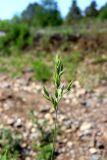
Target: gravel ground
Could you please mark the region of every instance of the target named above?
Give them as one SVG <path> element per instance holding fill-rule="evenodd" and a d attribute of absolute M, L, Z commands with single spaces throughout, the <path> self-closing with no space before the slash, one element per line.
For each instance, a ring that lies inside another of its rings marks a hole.
<path fill-rule="evenodd" d="M 78 81 L 75 81 L 72 90 L 69 94 L 65 95 L 59 107 L 58 118 L 58 124 L 60 129 L 60 133 L 57 139 L 58 153 L 57 160 L 106 160 L 107 154 L 107 83 L 105 82 L 100 85 L 92 90 L 87 90 L 81 87 Z M 35 144 L 39 142 L 40 134 L 37 125 L 32 122 L 30 115 L 30 111 L 34 109 L 34 115 L 38 120 L 41 125 L 44 125 L 44 120 L 47 120 L 46 130 L 53 126 L 53 121 L 54 113 L 50 105 L 44 98 L 42 92 L 42 84 L 30 80 L 29 76 L 23 76 L 22 78 L 18 78 L 13 80 L 2 74 L 0 77 L 0 129 L 5 128 L 3 127 L 9 128 L 13 131 L 17 131 L 20 135 L 21 139 L 21 146 L 24 152 L 24 160 L 34 160 L 37 152 L 33 149 L 32 144 Z M 52 87 L 48 83 L 47 86 L 51 91 Z"/>

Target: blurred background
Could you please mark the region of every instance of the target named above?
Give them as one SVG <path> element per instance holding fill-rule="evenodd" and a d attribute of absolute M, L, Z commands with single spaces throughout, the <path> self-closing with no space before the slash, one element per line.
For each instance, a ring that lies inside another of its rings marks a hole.
<path fill-rule="evenodd" d="M 106 51 L 107 47 L 106 43 L 107 35 L 106 37 L 107 21 L 107 4 L 105 0 L 99 1 L 101 0 L 93 1 L 68 0 L 65 2 L 62 0 L 42 0 L 38 1 L 30 0 L 17 1 L 12 0 L 8 1 L 4 0 L 0 6 L 0 58 L 1 62 L 0 67 L 0 72 L 4 72 L 13 76 L 21 75 L 23 70 L 27 67 L 36 70 L 35 64 L 32 68 L 33 61 L 38 60 L 38 65 L 46 65 L 44 64 L 39 64 L 41 59 L 47 63 L 47 65 L 52 65 L 51 63 L 54 55 L 58 53 L 64 55 L 63 58 L 65 64 L 68 70 L 68 74 L 66 76 L 67 80 L 74 79 L 78 77 L 80 82 L 84 85 L 91 85 L 91 82 L 87 83 L 87 81 L 93 81 L 93 76 L 97 75 L 96 76 L 93 85 L 97 85 L 99 81 L 106 78 L 105 64 L 107 59 L 106 55 Z M 49 80 L 50 76 L 46 72 L 46 80 Z M 21 58 L 24 62 L 20 62 L 20 56 L 22 56 Z M 11 63 L 11 59 L 16 62 Z M 41 76 L 39 79 L 43 81 Z M 30 56 L 31 62 L 29 58 L 26 58 Z M 13 69 L 13 63 L 15 63 Z M 35 58 L 32 59 L 33 55 Z M 102 68 L 102 63 L 104 65 Z M 99 70 L 100 64 L 101 66 Z"/>
<path fill-rule="evenodd" d="M 4 61 L 1 63 L 0 72 L 4 71 L 16 76 L 21 73 L 25 63 L 25 67 L 29 62 L 24 62 L 17 66 L 17 62 L 15 62 L 14 71 L 13 70 L 13 64 L 11 67 L 11 62 L 7 62 L 13 57 L 18 61 L 19 56 L 24 56 L 24 61 L 27 61 L 26 55 L 29 56 L 35 56 L 35 59 L 40 58 L 46 58 L 42 61 L 46 61 L 49 65 L 55 53 L 65 54 L 63 58 L 67 66 L 69 73 L 66 78 L 69 80 L 75 76 L 79 77 L 81 81 L 85 84 L 85 79 L 88 71 L 90 77 L 93 82 L 93 73 L 95 68 L 94 77 L 96 73 L 97 79 L 95 82 L 96 83 L 103 78 L 106 79 L 105 71 L 100 69 L 100 76 L 95 65 L 92 68 L 92 72 L 90 67 L 86 69 L 84 61 L 90 65 L 95 62 L 99 67 L 99 61 L 106 61 L 106 48 L 107 50 L 106 41 L 107 15 L 107 4 L 105 0 L 99 1 L 101 0 L 93 1 L 68 0 L 65 2 L 62 0 L 58 1 L 52 0 L 39 0 L 41 1 L 28 0 L 18 1 L 16 2 L 12 0 L 8 1 L 8 2 L 4 0 L 0 6 L 0 52 L 1 60 L 4 56 L 9 56 L 6 62 L 6 57 L 5 57 L 6 65 Z M 81 63 L 79 62 L 83 62 L 81 65 L 81 70 L 77 74 L 77 66 Z M 82 75 L 83 73 L 85 78 L 83 79 Z M 50 76 L 45 79 L 50 80 L 49 79 Z M 30 66 L 32 68 L 32 64 L 29 64 Z M 81 75 L 77 75 L 80 73 L 81 72 Z"/>

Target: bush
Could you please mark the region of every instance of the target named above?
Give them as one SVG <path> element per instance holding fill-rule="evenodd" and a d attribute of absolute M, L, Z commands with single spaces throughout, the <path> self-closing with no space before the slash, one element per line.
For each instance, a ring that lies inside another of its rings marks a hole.
<path fill-rule="evenodd" d="M 51 72 L 49 66 L 44 63 L 40 58 L 39 60 L 37 60 L 33 63 L 33 67 L 35 74 L 36 79 L 40 81 L 45 82 L 50 79 L 51 75 Z"/>
<path fill-rule="evenodd" d="M 8 49 L 12 47 L 13 46 L 14 46 L 18 49 L 24 49 L 29 46 L 32 45 L 32 41 L 33 39 L 30 33 L 29 28 L 26 24 L 20 23 L 18 24 L 14 23 L 16 24 L 11 24 L 11 26 L 9 30 L 4 37 L 0 37 L 0 50 L 4 50 L 4 48 L 8 48 Z"/>
<path fill-rule="evenodd" d="M 106 20 L 107 18 L 107 6 L 103 8 L 100 12 L 98 18 L 101 20 Z"/>
<path fill-rule="evenodd" d="M 13 44 L 15 44 L 16 47 L 20 49 L 22 49 L 26 47 L 27 46 L 31 45 L 32 43 L 32 38 L 30 34 L 29 27 L 25 24 L 14 24 L 9 34 L 8 35 L 11 40 L 12 40 Z"/>

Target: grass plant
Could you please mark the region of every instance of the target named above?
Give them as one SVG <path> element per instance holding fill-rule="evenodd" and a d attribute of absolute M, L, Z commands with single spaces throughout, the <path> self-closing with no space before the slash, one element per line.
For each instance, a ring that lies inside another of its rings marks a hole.
<path fill-rule="evenodd" d="M 59 104 L 61 100 L 63 97 L 63 95 L 71 90 L 72 82 L 71 82 L 66 86 L 63 85 L 62 80 L 62 76 L 64 72 L 64 68 L 60 57 L 57 54 L 55 61 L 55 68 L 53 76 L 53 80 L 54 88 L 53 94 L 50 94 L 48 90 L 44 87 L 44 96 L 51 104 L 53 108 L 55 113 L 54 124 L 53 134 L 52 137 L 53 137 L 52 144 L 53 148 L 52 146 L 52 150 L 51 159 L 49 160 L 54 160 L 55 158 L 56 144 L 57 132 L 58 118 L 58 114 Z"/>

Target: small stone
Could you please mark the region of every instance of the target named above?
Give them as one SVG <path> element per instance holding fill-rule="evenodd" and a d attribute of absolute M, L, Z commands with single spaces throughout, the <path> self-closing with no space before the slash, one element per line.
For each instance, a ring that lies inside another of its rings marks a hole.
<path fill-rule="evenodd" d="M 66 120 L 63 122 L 66 128 L 69 129 L 72 127 L 72 120 Z"/>
<path fill-rule="evenodd" d="M 30 157 L 26 157 L 25 160 L 31 160 L 31 158 Z"/>
<path fill-rule="evenodd" d="M 36 128 L 33 127 L 31 130 L 32 133 L 35 133 L 36 132 Z"/>
<path fill-rule="evenodd" d="M 34 133 L 31 133 L 30 136 L 30 140 L 35 140 L 33 139 L 37 140 L 40 136 L 40 133 L 38 132 Z"/>
<path fill-rule="evenodd" d="M 83 131 L 91 129 L 93 127 L 92 123 L 87 122 L 83 122 L 83 123 L 80 128 L 80 131 Z"/>
<path fill-rule="evenodd" d="M 51 114 L 47 113 L 45 116 L 46 119 L 48 120 L 52 120 L 52 118 Z"/>
<path fill-rule="evenodd" d="M 78 97 L 79 97 L 85 94 L 86 92 L 87 91 L 83 88 L 82 88 L 78 90 L 75 96 Z"/>
<path fill-rule="evenodd" d="M 72 103 L 73 105 L 77 105 L 79 103 L 78 99 L 74 97 L 73 99 L 72 97 Z"/>
<path fill-rule="evenodd" d="M 82 100 L 80 103 L 84 106 L 88 108 L 92 106 L 92 100 L 88 99 L 86 100 Z"/>
<path fill-rule="evenodd" d="M 68 142 L 67 145 L 70 149 L 73 145 L 73 143 L 72 142 Z"/>
<path fill-rule="evenodd" d="M 4 106 L 4 110 L 8 110 L 15 105 L 11 102 L 13 101 L 7 100 L 4 104 L 3 108 Z"/>
<path fill-rule="evenodd" d="M 65 153 L 66 152 L 66 148 L 62 148 L 58 151 L 61 153 Z"/>
<path fill-rule="evenodd" d="M 40 85 L 36 85 L 36 88 L 37 92 L 41 92 L 42 88 L 42 86 Z"/>
<path fill-rule="evenodd" d="M 28 132 L 24 132 L 23 134 L 23 138 L 25 141 L 28 137 Z"/>
<path fill-rule="evenodd" d="M 27 144 L 25 143 L 23 143 L 21 144 L 22 148 L 26 148 L 27 146 Z"/>
<path fill-rule="evenodd" d="M 97 154 L 93 154 L 90 159 L 91 160 L 100 160 L 100 156 Z"/>
<path fill-rule="evenodd" d="M 50 106 L 46 105 L 45 106 L 41 106 L 40 108 L 40 112 L 46 113 L 44 112 L 49 112 L 50 108 Z"/>
<path fill-rule="evenodd" d="M 7 120 L 7 124 L 12 126 L 13 124 L 14 126 L 15 121 L 16 120 L 12 118 Z"/>
<path fill-rule="evenodd" d="M 95 148 L 90 148 L 89 151 L 92 155 L 93 154 L 97 153 L 97 149 Z"/>
<path fill-rule="evenodd" d="M 18 128 L 21 127 L 22 127 L 22 120 L 19 118 L 18 118 L 15 123 L 14 126 Z"/>
<path fill-rule="evenodd" d="M 72 131 L 76 131 L 79 127 L 80 125 L 79 121 L 74 121 L 72 124 Z"/>
<path fill-rule="evenodd" d="M 58 120 L 61 124 L 66 118 L 66 116 L 64 115 L 59 115 L 59 120 Z"/>
<path fill-rule="evenodd" d="M 0 113 L 2 113 L 3 112 L 3 108 L 0 108 Z"/>
<path fill-rule="evenodd" d="M 101 142 L 103 141 L 98 140 L 96 144 L 96 147 L 101 150 L 105 149 L 105 145 Z"/>
<path fill-rule="evenodd" d="M 4 125 L 2 124 L 0 124 L 0 129 L 3 129 L 4 127 Z"/>
<path fill-rule="evenodd" d="M 32 128 L 33 125 L 32 122 L 27 122 L 26 125 L 26 127 L 28 130 Z"/>
<path fill-rule="evenodd" d="M 80 85 L 79 81 L 75 81 L 73 84 L 74 87 L 78 89 L 79 87 L 80 89 Z"/>
<path fill-rule="evenodd" d="M 66 104 L 69 104 L 70 102 L 69 98 L 68 100 L 67 98 L 65 101 Z"/>

